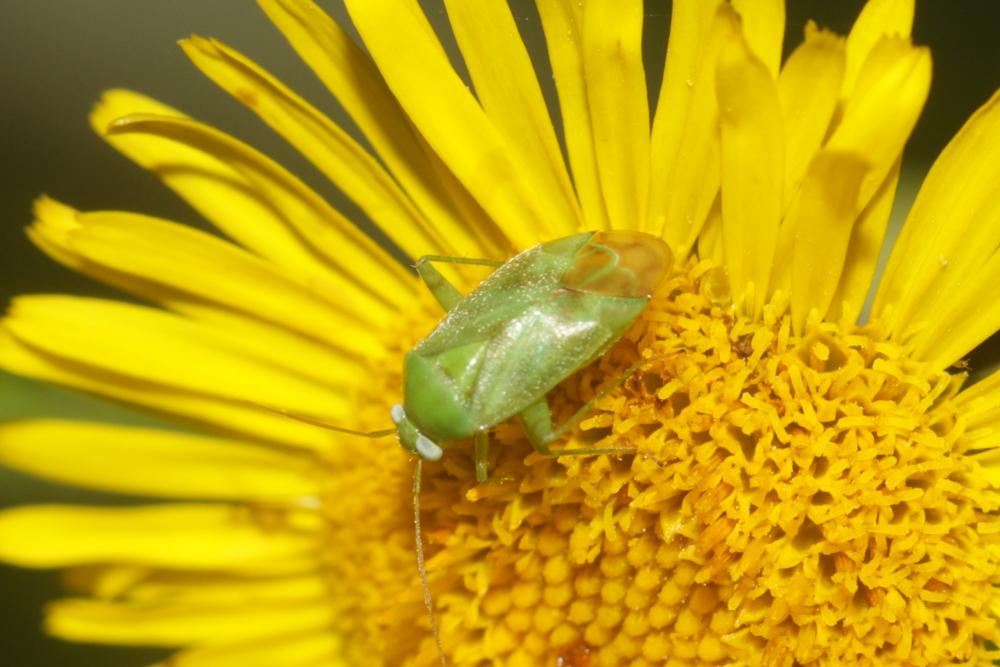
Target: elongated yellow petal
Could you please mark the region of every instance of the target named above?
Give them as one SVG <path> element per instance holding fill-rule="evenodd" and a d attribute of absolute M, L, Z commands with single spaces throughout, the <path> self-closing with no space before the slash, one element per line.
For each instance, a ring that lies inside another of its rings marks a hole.
<path fill-rule="evenodd" d="M 828 314 L 828 320 L 844 319 L 855 322 L 861 313 L 872 285 L 891 213 L 900 176 L 901 158 L 895 165 L 860 215 L 853 228 L 846 255 L 842 274 Z"/>
<path fill-rule="evenodd" d="M 836 153 L 824 149 L 814 159 L 807 173 L 798 196 L 789 213 L 786 223 L 794 239 L 792 247 L 791 298 L 790 303 L 794 327 L 801 332 L 811 309 L 816 309 L 821 317 L 825 315 L 834 295 L 842 270 L 854 222 L 860 213 L 859 190 L 869 170 L 868 164 L 855 154 Z"/>
<path fill-rule="evenodd" d="M 744 39 L 736 39 L 723 48 L 716 71 L 718 99 L 721 117 L 721 180 L 722 244 L 735 304 L 756 319 L 768 298 L 768 283 L 773 264 L 782 209 L 785 147 L 778 90 L 766 66 L 751 51 Z"/>
<path fill-rule="evenodd" d="M 210 222 L 243 245 L 291 270 L 335 281 L 338 275 L 319 257 L 289 220 L 280 214 L 264 196 L 260 183 L 251 181 L 223 160 L 202 148 L 183 145 L 171 140 L 151 135 L 120 132 L 110 136 L 106 129 L 118 118 L 132 114 L 150 114 L 184 118 L 183 114 L 149 98 L 129 91 L 113 90 L 106 93 L 92 111 L 90 119 L 94 130 L 114 147 L 141 166 L 154 173 Z"/>
<path fill-rule="evenodd" d="M 181 41 L 181 46 L 197 67 L 217 84 L 251 109 L 305 156 L 407 252 L 417 255 L 436 249 L 447 254 L 458 252 L 428 221 L 376 160 L 346 132 L 247 57 L 215 40 L 194 37 Z"/>
<path fill-rule="evenodd" d="M 788 206 L 799 187 L 812 158 L 818 150 L 830 127 L 838 101 L 845 60 L 843 39 L 831 33 L 817 29 L 813 23 L 806 27 L 805 41 L 795 49 L 782 69 L 778 81 L 786 142 L 784 206 Z"/>
<path fill-rule="evenodd" d="M 1000 301 L 996 297 L 997 287 L 1000 283 L 1000 253 L 994 251 L 982 265 L 970 261 L 964 264 L 957 263 L 956 269 L 968 274 L 964 280 L 951 279 L 947 281 L 952 290 L 949 296 L 940 298 L 940 310 L 934 311 L 925 310 L 920 313 L 927 325 L 911 338 L 915 356 L 938 368 L 944 368 L 956 362 L 997 331 L 1000 327 Z M 996 229 L 1000 224 L 1000 203 L 996 203 L 1000 187 L 993 187 L 993 203 L 988 211 L 981 211 L 977 223 Z M 976 266 L 975 270 L 970 272 L 967 267 Z"/>
<path fill-rule="evenodd" d="M 642 0 L 593 0 L 583 3 L 582 30 L 583 64 L 587 85 L 587 97 L 591 115 L 598 173 L 611 227 L 618 229 L 644 229 L 649 183 L 649 116 L 641 47 L 643 8 Z"/>
<path fill-rule="evenodd" d="M 278 363 L 321 381 L 343 381 L 356 378 L 362 364 L 360 355 L 376 357 L 383 353 L 381 343 L 369 335 L 371 324 L 332 308 L 318 321 L 327 320 L 330 331 L 312 330 L 307 338 L 293 332 L 296 319 L 266 322 L 257 318 L 268 315 L 257 303 L 257 291 L 236 302 L 225 303 L 225 296 L 234 294 L 232 285 L 217 293 L 203 289 L 213 281 L 202 278 L 202 274 L 189 275 L 187 262 L 173 268 L 160 265 L 161 246 L 154 246 L 155 251 L 138 256 L 104 251 L 83 257 L 72 240 L 84 227 L 81 213 L 44 196 L 35 205 L 36 221 L 28 230 L 28 235 L 42 250 L 61 263 L 104 282 L 194 318 L 206 325 L 223 331 L 233 345 L 248 349 L 259 355 L 275 357 Z M 285 268 L 273 266 L 276 284 L 259 285 L 264 294 L 281 285 Z M 129 229 L 141 248 L 144 238 L 141 226 Z M 321 285 L 299 285 L 306 293 L 317 294 Z M 136 271 L 135 275 L 111 268 L 117 263 Z M 137 275 L 157 267 L 163 269 L 147 278 Z M 108 265 L 100 264 L 96 254 L 107 256 Z M 213 276 L 224 265 L 209 265 Z M 183 292 L 183 286 L 191 289 L 194 294 Z M 330 291 L 327 284 L 321 292 Z M 307 329 L 315 329 L 311 321 Z"/>
<path fill-rule="evenodd" d="M 472 3 L 462 0 L 446 0 L 448 16 L 479 101 L 489 118 L 511 146 L 516 146 L 528 171 L 528 176 L 540 196 L 550 201 L 559 218 L 552 221 L 552 231 L 559 236 L 571 234 L 582 227 L 581 213 L 530 58 L 505 0 L 482 0 Z"/>
<path fill-rule="evenodd" d="M 772 78 L 776 78 L 779 69 L 785 30 L 785 0 L 732 0 L 733 6 L 740 16 L 745 37 L 752 53 L 761 60 Z"/>
<path fill-rule="evenodd" d="M 694 244 L 719 190 L 720 156 L 715 72 L 718 55 L 723 46 L 739 38 L 740 28 L 738 17 L 728 4 L 721 4 L 713 21 L 702 58 L 704 62 L 693 84 L 694 90 L 684 129 L 677 146 L 677 157 L 667 182 L 652 183 L 652 189 L 662 188 L 670 192 L 663 215 L 662 236 L 680 256 L 686 255 Z"/>
<path fill-rule="evenodd" d="M 509 243 L 502 233 L 485 214 L 472 215 L 462 200 L 470 197 L 465 190 L 453 191 L 450 174 L 433 151 L 427 150 L 371 60 L 344 30 L 311 0 L 257 0 L 272 21 L 286 36 L 290 44 L 309 65 L 334 95 L 385 163 L 387 168 L 423 214 L 420 224 L 430 224 L 457 249 L 474 256 L 499 258 L 509 254 Z M 411 248 L 414 256 L 430 251 Z"/>
<path fill-rule="evenodd" d="M 925 48 L 914 48 L 906 38 L 882 38 L 871 52 L 863 65 L 851 96 L 846 100 L 841 121 L 825 146 L 830 150 L 844 152 L 856 152 L 865 156 L 871 168 L 860 190 L 861 203 L 866 204 L 879 188 L 898 159 L 922 109 L 930 87 L 931 63 L 929 51 Z"/>
<path fill-rule="evenodd" d="M 965 423 L 966 429 L 961 438 L 967 450 L 986 449 L 992 452 L 991 458 L 1000 457 L 1000 394 L 998 377 L 999 373 L 995 371 L 986 378 L 959 394 L 956 401 L 960 408 L 960 413 Z"/>
<path fill-rule="evenodd" d="M 890 316 L 892 325 L 902 335 L 922 322 L 942 319 L 941 304 L 947 304 L 970 277 L 980 273 L 983 264 L 996 248 L 1000 231 L 988 221 L 995 216 L 997 204 L 997 184 L 1000 180 L 1000 93 L 997 93 L 970 118 L 937 159 L 923 183 L 886 267 L 873 307 L 873 315 Z"/>
<path fill-rule="evenodd" d="M 282 527 L 282 521 L 258 523 L 251 511 L 222 505 L 177 504 L 171 505 L 119 508 L 48 505 L 13 509 L 0 513 L 0 559 L 26 567 L 45 568 L 118 561 L 162 567 L 201 570 L 239 571 L 276 561 L 293 560 L 313 554 L 320 544 L 317 535 L 303 526 Z"/>
<path fill-rule="evenodd" d="M 117 644 L 176 646 L 188 644 L 213 645 L 298 632 L 315 632 L 328 627 L 334 618 L 334 610 L 326 600 L 307 604 L 274 606 L 270 605 L 256 605 L 237 607 L 214 607 L 170 603 L 156 604 L 126 604 L 76 599 L 65 599 L 52 604 L 47 609 L 46 630 L 62 639 Z"/>
<path fill-rule="evenodd" d="M 608 229 L 608 215 L 597 167 L 597 153 L 594 144 L 594 125 L 587 92 L 588 82 L 584 69 L 583 46 L 583 8 L 572 0 L 538 0 L 536 4 L 545 34 L 545 39 L 559 100 L 563 129 L 569 161 L 584 223 L 587 229 Z"/>
<path fill-rule="evenodd" d="M 450 65 L 440 45 L 429 29 L 419 6 L 410 0 L 349 0 L 346 4 L 354 23 L 391 90 L 425 139 L 488 213 L 510 236 L 518 247 L 526 247 L 555 234 L 559 209 L 543 198 L 539 199 L 528 181 L 525 168 Z M 411 76 L 417 70 L 422 76 Z"/>
<path fill-rule="evenodd" d="M 112 301 L 58 296 L 19 297 L 13 304 L 4 326 L 22 341 L 54 355 L 130 377 L 197 393 L 267 405 L 285 407 L 296 406 L 299 410 L 314 414 L 324 414 L 327 407 L 342 402 L 342 388 L 304 377 L 288 368 L 274 365 L 280 358 L 268 359 L 249 354 L 217 331 L 164 311 Z"/>
<path fill-rule="evenodd" d="M 349 665 L 337 657 L 342 641 L 335 632 L 327 630 L 259 639 L 233 644 L 229 643 L 185 650 L 170 658 L 169 667 L 273 667 L 278 664 L 287 667 L 337 667 Z"/>
<path fill-rule="evenodd" d="M 19 342 L 5 328 L 0 328 L 0 367 L 18 374 L 88 392 L 148 409 L 205 427 L 230 433 L 239 433 L 270 442 L 327 452 L 339 442 L 346 447 L 357 446 L 357 438 L 338 434 L 243 403 L 186 391 L 113 373 L 103 368 L 90 366 L 48 354 Z M 328 405 L 322 414 L 335 423 L 349 427 L 353 425 L 356 407 L 346 400 L 339 400 Z"/>
<path fill-rule="evenodd" d="M 238 169 L 270 203 L 332 263 L 339 267 L 335 282 L 331 281 L 329 287 L 344 291 L 345 306 L 354 311 L 371 310 L 367 317 L 385 316 L 394 310 L 393 305 L 409 299 L 413 283 L 406 270 L 375 242 L 360 231 L 297 179 L 265 156 L 230 137 L 207 126 L 190 120 L 159 116 L 139 115 L 116 120 L 108 130 L 114 133 L 133 132 L 157 135 L 225 159 L 230 166 Z"/>
<path fill-rule="evenodd" d="M 278 603 L 303 602 L 322 599 L 329 595 L 330 585 L 321 571 L 307 571 L 284 574 L 269 574 L 265 569 L 258 572 L 228 572 L 168 570 L 152 569 L 143 565 L 109 565 L 72 567 L 64 578 L 67 586 L 74 593 L 87 595 L 98 599 L 150 603 L 167 600 L 189 604 L 224 605 L 241 605 L 257 603 Z"/>
<path fill-rule="evenodd" d="M 725 260 L 723 244 L 723 222 L 721 206 L 721 196 L 718 196 L 711 210 L 701 233 L 698 238 L 698 256 L 703 259 L 712 259 L 720 267 L 725 267 Z"/>
<path fill-rule="evenodd" d="M 674 184 L 670 180 L 679 156 L 681 140 L 688 122 L 688 116 L 693 99 L 696 81 L 706 81 L 699 75 L 705 64 L 708 38 L 719 4 L 718 0 L 676 0 L 672 4 L 670 32 L 663 77 L 652 126 L 651 145 L 649 209 L 646 231 L 662 229 L 666 218 L 667 203 Z"/>
<path fill-rule="evenodd" d="M 146 216 L 114 212 L 96 212 L 78 215 L 79 229 L 69 235 L 67 245 L 88 260 L 122 272 L 175 288 L 184 292 L 298 331 L 329 343 L 346 345 L 361 353 L 373 350 L 371 341 L 355 347 L 363 335 L 373 324 L 368 311 L 356 304 L 345 312 L 343 303 L 333 298 L 342 294 L 324 294 L 314 286 L 302 284 L 268 263 L 227 242 L 193 228 Z"/>
<path fill-rule="evenodd" d="M 872 214 L 864 220 L 864 228 L 852 233 L 857 253 L 852 256 L 859 261 L 854 266 L 849 255 L 845 289 L 852 291 L 851 308 L 856 310 L 863 304 L 854 302 L 858 292 L 865 290 L 863 283 L 871 273 L 879 250 L 871 247 L 880 245 L 889 204 L 887 200 L 871 203 L 876 196 L 887 197 L 890 190 L 894 191 L 894 171 L 906 142 L 926 99 L 930 82 L 930 59 L 927 50 L 912 47 L 907 38 L 883 37 L 869 53 L 852 93 L 840 109 L 841 119 L 824 147 L 824 151 L 863 156 L 868 166 L 864 181 L 859 186 L 858 205 Z M 780 233 L 779 253 L 790 249 L 796 227 L 785 225 Z M 790 279 L 786 268 L 778 266 L 776 270 L 775 288 L 786 288 Z M 844 296 L 839 296 L 834 313 L 840 312 Z M 818 303 L 821 313 L 825 312 L 829 302 Z M 839 265 L 834 273 L 840 276 Z"/>
<path fill-rule="evenodd" d="M 982 468 L 987 480 L 993 488 L 1000 488 L 1000 450 L 996 449 L 991 449 L 971 455 L 970 458 L 976 461 Z"/>
<path fill-rule="evenodd" d="M 977 418 L 981 413 L 991 410 L 1000 405 L 1000 370 L 997 370 L 979 381 L 964 388 L 955 398 L 956 403 L 961 407 L 963 416 L 972 419 Z"/>
<path fill-rule="evenodd" d="M 914 0 L 869 0 L 861 12 L 847 38 L 845 75 L 843 80 L 842 93 L 844 97 L 851 95 L 859 73 L 873 48 L 886 36 L 909 37 L 912 28 L 914 13 Z"/>
<path fill-rule="evenodd" d="M 261 499 L 293 499 L 317 494 L 320 489 L 318 462 L 245 442 L 147 429 L 73 421 L 31 421 L 0 424 L 0 462 L 14 468 L 63 483 L 124 493 L 178 498 Z"/>

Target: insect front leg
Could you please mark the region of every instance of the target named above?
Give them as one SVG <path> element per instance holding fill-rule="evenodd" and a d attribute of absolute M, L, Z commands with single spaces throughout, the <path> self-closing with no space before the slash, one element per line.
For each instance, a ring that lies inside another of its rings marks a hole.
<path fill-rule="evenodd" d="M 418 274 L 425 283 L 435 298 L 446 311 L 450 311 L 456 304 L 463 300 L 464 295 L 433 266 L 433 262 L 473 265 L 500 266 L 502 262 L 492 260 L 430 255 L 425 255 L 418 259 L 415 265 Z"/>
<path fill-rule="evenodd" d="M 563 436 L 566 432 L 593 410 L 595 403 L 621 384 L 637 370 L 641 362 L 637 362 L 628 368 L 612 382 L 597 392 L 594 397 L 585 403 L 564 422 L 557 427 L 553 426 L 551 412 L 546 397 L 541 398 L 521 412 L 519 417 L 526 434 L 533 447 L 541 454 L 549 456 L 578 455 L 594 455 L 614 453 L 631 453 L 636 451 L 632 448 L 578 448 L 553 451 L 549 448 L 549 444 Z"/>

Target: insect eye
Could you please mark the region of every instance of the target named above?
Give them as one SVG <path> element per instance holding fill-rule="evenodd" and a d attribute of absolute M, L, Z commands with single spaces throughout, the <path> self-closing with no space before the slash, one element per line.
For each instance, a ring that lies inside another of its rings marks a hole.
<path fill-rule="evenodd" d="M 416 439 L 416 448 L 419 455 L 424 459 L 430 461 L 437 461 L 442 457 L 443 451 L 441 447 L 430 439 L 423 435 L 419 435 Z"/>
<path fill-rule="evenodd" d="M 396 404 L 392 406 L 390 414 L 392 420 L 394 424 L 398 425 L 406 418 L 406 414 L 404 408 L 401 404 Z"/>

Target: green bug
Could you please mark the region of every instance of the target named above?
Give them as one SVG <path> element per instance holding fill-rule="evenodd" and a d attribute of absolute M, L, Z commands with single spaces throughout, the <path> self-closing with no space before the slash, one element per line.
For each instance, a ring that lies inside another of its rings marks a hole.
<path fill-rule="evenodd" d="M 465 298 L 432 266 L 433 261 L 496 265 L 491 261 L 429 256 L 417 262 L 417 271 L 448 315 L 404 359 L 404 402 L 391 408 L 400 445 L 426 460 L 438 460 L 453 442 L 474 437 L 477 482 L 487 480 L 488 433 L 490 428 L 517 415 L 531 444 L 542 454 L 553 455 L 548 446 L 588 411 L 592 400 L 560 427 L 554 427 L 545 394 L 574 372 L 595 360 L 620 338 L 648 304 L 652 292 L 670 270 L 673 256 L 667 244 L 657 237 L 636 231 L 584 232 L 534 246 L 502 264 Z M 595 454 L 621 450 L 574 449 L 554 453 Z"/>
<path fill-rule="evenodd" d="M 409 352 L 404 359 L 404 400 L 390 409 L 395 428 L 365 434 L 337 427 L 311 417 L 280 411 L 295 418 L 335 430 L 375 438 L 395 433 L 402 448 L 419 456 L 414 472 L 413 502 L 417 560 L 426 604 L 442 666 L 445 662 L 428 586 L 421 533 L 419 502 L 423 460 L 435 461 L 459 441 L 474 438 L 476 481 L 487 481 L 489 430 L 516 415 L 534 449 L 545 455 L 591 455 L 632 451 L 625 449 L 578 448 L 553 451 L 548 447 L 589 411 L 594 402 L 630 375 L 630 368 L 557 428 L 553 424 L 546 396 L 558 383 L 599 357 L 624 334 L 649 303 L 653 290 L 668 275 L 674 258 L 668 245 L 657 237 L 634 231 L 585 232 L 534 246 L 505 262 L 426 255 L 415 264 L 418 273 L 447 314 L 431 333 Z M 465 297 L 433 265 L 434 261 L 499 267 Z"/>

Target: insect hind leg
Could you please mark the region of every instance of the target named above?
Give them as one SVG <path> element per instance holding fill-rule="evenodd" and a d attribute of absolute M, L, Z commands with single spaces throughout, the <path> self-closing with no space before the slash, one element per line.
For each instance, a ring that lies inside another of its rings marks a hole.
<path fill-rule="evenodd" d="M 533 447 L 541 454 L 548 456 L 617 454 L 634 453 L 635 448 L 577 448 L 552 451 L 549 444 L 563 436 L 566 432 L 593 410 L 595 403 L 620 385 L 637 370 L 641 362 L 637 362 L 629 367 L 612 382 L 597 392 L 594 397 L 585 403 L 565 421 L 557 427 L 553 426 L 551 413 L 547 400 L 543 397 L 520 413 L 519 418 L 526 434 Z"/>
<path fill-rule="evenodd" d="M 471 265 L 500 266 L 503 262 L 486 259 L 468 258 L 432 255 L 424 255 L 418 259 L 415 265 L 416 271 L 438 302 L 448 312 L 463 299 L 464 295 L 433 266 L 434 262 Z"/>

